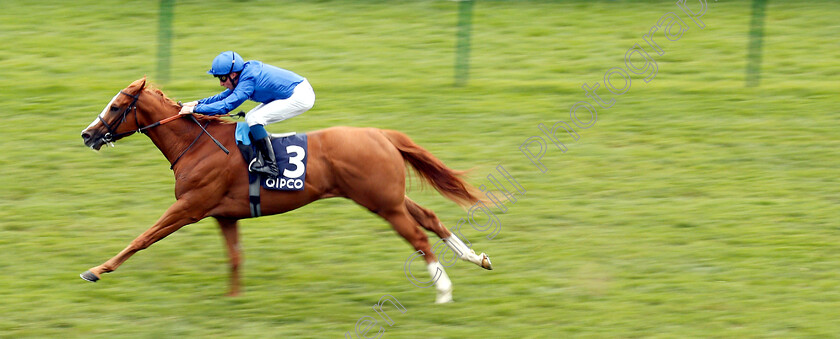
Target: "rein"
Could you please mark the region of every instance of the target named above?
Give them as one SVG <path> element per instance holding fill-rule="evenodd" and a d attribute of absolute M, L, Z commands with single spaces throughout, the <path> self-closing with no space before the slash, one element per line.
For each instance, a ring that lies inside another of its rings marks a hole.
<path fill-rule="evenodd" d="M 101 115 L 97 116 L 108 131 L 103 137 L 103 141 L 110 143 L 127 136 L 137 133 L 145 134 L 146 130 L 174 121 L 184 116 L 179 114 L 163 119 L 153 123 L 128 132 L 116 133 L 116 129 L 127 119 L 127 114 L 133 110 L 135 118 L 135 125 L 139 127 L 139 123 L 136 104 L 142 91 L 136 95 L 133 95 L 120 91 L 121 94 L 131 97 L 133 100 L 122 113 L 122 117 L 113 127 L 105 121 Z M 221 143 L 210 134 L 192 114 L 188 116 L 198 125 L 202 132 L 196 138 L 173 162 L 170 169 L 173 169 L 178 160 L 190 150 L 204 133 L 223 151 L 227 154 L 231 153 Z"/>
<path fill-rule="evenodd" d="M 208 122 L 204 127 L 200 123 L 191 113 L 189 116 L 199 127 L 203 133 L 199 133 L 195 140 L 171 163 L 170 169 L 173 169 L 176 163 L 193 147 L 203 134 L 207 134 L 208 137 L 223 151 L 227 154 L 231 153 L 224 146 L 209 133 L 205 127 L 211 122 Z M 176 118 L 181 116 L 180 114 L 160 121 L 162 125 L 164 120 Z"/>

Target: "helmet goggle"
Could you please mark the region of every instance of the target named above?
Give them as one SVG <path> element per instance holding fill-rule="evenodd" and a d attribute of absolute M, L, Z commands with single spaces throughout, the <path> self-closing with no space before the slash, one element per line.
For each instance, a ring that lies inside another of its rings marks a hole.
<path fill-rule="evenodd" d="M 214 77 L 218 78 L 220 82 L 224 82 L 228 80 L 231 73 L 233 73 L 233 69 L 235 65 L 235 55 L 233 51 L 231 51 L 231 59 L 232 59 L 230 68 L 227 74 L 221 75 L 214 75 Z"/>

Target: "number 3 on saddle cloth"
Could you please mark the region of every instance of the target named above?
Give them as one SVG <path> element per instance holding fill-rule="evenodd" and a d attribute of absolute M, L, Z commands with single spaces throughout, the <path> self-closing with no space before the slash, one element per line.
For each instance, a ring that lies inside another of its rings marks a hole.
<path fill-rule="evenodd" d="M 273 178 L 249 172 L 249 187 L 252 217 L 257 217 L 261 215 L 259 199 L 259 186 L 271 190 L 299 191 L 304 189 L 306 167 L 307 161 L 307 135 L 291 133 L 280 135 L 272 135 L 272 146 L 274 150 L 280 174 L 277 178 Z M 246 167 L 256 155 L 255 147 L 250 139 L 248 125 L 243 122 L 237 122 L 235 136 Z"/>

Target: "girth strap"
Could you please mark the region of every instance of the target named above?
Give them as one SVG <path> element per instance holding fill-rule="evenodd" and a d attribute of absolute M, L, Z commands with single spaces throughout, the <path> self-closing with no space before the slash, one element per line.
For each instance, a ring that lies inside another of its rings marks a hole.
<path fill-rule="evenodd" d="M 249 201 L 251 216 L 254 217 L 261 217 L 260 192 L 260 183 L 259 176 L 254 176 L 257 178 L 254 180 L 250 180 L 249 185 Z"/>
<path fill-rule="evenodd" d="M 249 184 L 249 202 L 251 217 L 258 217 L 262 216 L 261 207 L 260 191 L 261 187 L 261 176 L 257 174 L 248 172 Z M 246 162 L 254 156 L 251 146 L 242 144 L 237 142 L 237 145 L 242 155 Z"/>

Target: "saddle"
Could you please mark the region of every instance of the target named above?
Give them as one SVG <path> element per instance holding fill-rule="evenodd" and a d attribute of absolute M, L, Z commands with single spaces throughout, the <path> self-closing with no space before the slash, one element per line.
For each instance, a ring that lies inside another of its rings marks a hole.
<path fill-rule="evenodd" d="M 249 180 L 249 190 L 252 217 L 261 216 L 259 200 L 260 186 L 268 190 L 297 191 L 304 190 L 307 159 L 308 158 L 307 135 L 292 132 L 281 134 L 270 134 L 272 146 L 280 173 L 279 177 L 273 178 L 260 174 L 248 172 Z M 236 141 L 243 158 L 243 165 L 247 167 L 257 153 L 247 124 L 243 122 L 238 122 L 236 128 Z"/>

